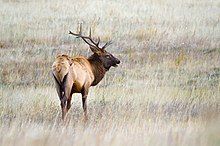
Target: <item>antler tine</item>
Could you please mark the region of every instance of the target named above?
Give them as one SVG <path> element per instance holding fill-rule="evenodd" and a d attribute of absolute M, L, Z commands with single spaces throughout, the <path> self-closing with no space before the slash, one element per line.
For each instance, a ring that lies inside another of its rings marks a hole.
<path fill-rule="evenodd" d="M 106 44 L 105 42 L 105 45 L 101 48 L 104 49 L 108 46 L 112 44 L 112 41 L 108 41 Z"/>
<path fill-rule="evenodd" d="M 89 36 L 91 39 L 91 28 L 90 26 Z"/>
<path fill-rule="evenodd" d="M 89 39 L 91 42 L 91 39 L 90 38 L 86 36 L 82 36 L 81 34 L 74 33 L 70 31 L 69 30 L 69 34 L 77 36 L 78 39 L 80 37 L 81 38 L 90 46 L 97 47 L 89 43 L 86 39 Z"/>
<path fill-rule="evenodd" d="M 69 30 L 69 34 L 77 36 L 77 38 L 81 38 L 90 46 L 95 47 L 97 47 L 89 43 L 86 39 L 88 39 L 94 44 L 95 44 L 91 38 L 91 28 L 90 31 L 90 36 L 89 37 L 85 36 L 82 36 L 82 23 L 80 23 L 79 29 L 79 33 L 74 33 L 70 31 Z"/>
<path fill-rule="evenodd" d="M 76 36 L 78 37 L 76 38 L 81 38 L 90 46 L 98 49 L 104 49 L 111 44 L 113 43 L 110 41 L 109 41 L 101 48 L 99 46 L 100 41 L 100 37 L 98 37 L 98 41 L 96 42 L 93 40 L 92 39 L 91 29 L 90 27 L 89 36 L 83 36 L 82 33 L 82 23 L 80 23 L 80 28 L 79 33 L 74 33 L 70 31 L 69 30 L 69 34 Z M 88 42 L 89 39 L 90 42 Z"/>
<path fill-rule="evenodd" d="M 97 47 L 99 45 L 100 41 L 100 37 L 98 37 Z"/>
<path fill-rule="evenodd" d="M 78 28 L 79 29 L 79 33 L 81 36 L 82 32 L 82 24 L 81 22 Z M 78 38 L 79 38 L 79 36 L 75 37 Z"/>
<path fill-rule="evenodd" d="M 90 39 L 89 40 L 98 48 L 100 47 L 98 46 L 100 41 L 100 39 L 99 37 L 97 44 L 96 42 L 92 40 L 91 35 L 91 26 L 90 28 L 89 35 Z"/>
<path fill-rule="evenodd" d="M 79 32 L 79 34 L 82 34 L 82 23 L 80 23 Z"/>

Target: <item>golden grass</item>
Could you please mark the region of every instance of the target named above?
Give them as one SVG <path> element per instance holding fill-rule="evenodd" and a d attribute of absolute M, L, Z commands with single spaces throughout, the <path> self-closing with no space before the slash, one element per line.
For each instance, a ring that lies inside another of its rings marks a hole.
<path fill-rule="evenodd" d="M 220 30 L 219 16 L 220 6 L 218 1 L 200 0 L 177 0 L 145 0 L 94 1 L 89 0 L 73 1 L 68 0 L 64 1 L 3 0 L 0 4 L 0 86 L 0 145 L 95 145 L 119 145 L 170 145 L 220 145 L 219 115 L 220 111 L 220 44 L 219 38 Z M 65 124 L 61 120 L 59 100 L 54 87 L 54 83 L 51 73 L 51 66 L 57 53 L 66 53 L 73 56 L 78 54 L 89 56 L 91 53 L 83 42 L 68 35 L 69 30 L 75 31 L 80 22 L 83 22 L 83 29 L 87 34 L 90 26 L 95 37 L 100 36 L 104 42 L 112 38 L 114 43 L 108 50 L 123 61 L 118 68 L 112 68 L 100 84 L 90 90 L 88 101 L 89 120 L 84 122 L 80 95 L 74 95 L 72 107 L 68 115 L 68 119 Z"/>

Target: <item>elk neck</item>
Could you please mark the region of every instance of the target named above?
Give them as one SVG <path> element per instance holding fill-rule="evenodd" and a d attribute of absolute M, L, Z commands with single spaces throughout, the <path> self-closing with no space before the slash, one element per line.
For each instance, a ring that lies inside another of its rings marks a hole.
<path fill-rule="evenodd" d="M 94 75 L 94 80 L 92 84 L 92 86 L 95 86 L 96 85 L 101 81 L 104 76 L 106 72 L 106 70 L 103 65 L 102 61 L 100 60 L 96 54 L 91 55 L 88 59 L 88 60 L 90 63 L 92 67 L 92 71 Z"/>

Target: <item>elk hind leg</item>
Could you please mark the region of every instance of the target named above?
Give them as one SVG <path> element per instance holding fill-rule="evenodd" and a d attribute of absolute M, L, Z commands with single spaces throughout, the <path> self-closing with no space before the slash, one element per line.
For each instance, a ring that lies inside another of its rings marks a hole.
<path fill-rule="evenodd" d="M 67 99 L 66 101 L 66 96 L 65 95 L 61 98 L 63 99 L 59 99 L 61 100 L 61 104 L 59 105 L 61 105 L 62 113 L 62 119 L 64 120 L 67 112 L 66 103 Z"/>
<path fill-rule="evenodd" d="M 68 113 L 69 108 L 70 110 L 71 105 L 72 91 L 72 85 L 71 84 L 67 84 L 64 91 L 67 103 L 66 109 Z"/>
<path fill-rule="evenodd" d="M 62 115 L 62 119 L 64 120 L 66 113 L 66 108 L 65 110 L 66 102 L 66 98 L 62 89 L 62 86 L 58 81 L 55 76 L 54 77 L 56 81 L 55 86 L 56 84 L 56 90 L 58 95 L 60 99 L 61 104 L 59 105 L 61 105 Z"/>
<path fill-rule="evenodd" d="M 71 107 L 71 102 L 72 94 L 67 100 L 67 112 Z"/>

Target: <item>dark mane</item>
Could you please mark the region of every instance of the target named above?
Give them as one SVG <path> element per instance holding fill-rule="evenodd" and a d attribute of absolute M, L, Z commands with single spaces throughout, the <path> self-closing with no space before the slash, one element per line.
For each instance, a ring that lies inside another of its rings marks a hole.
<path fill-rule="evenodd" d="M 91 55 L 88 59 L 88 60 L 90 63 L 92 67 L 92 71 L 94 75 L 95 78 L 92 84 L 92 86 L 94 86 L 98 84 L 102 79 L 104 76 L 106 72 L 106 70 L 103 65 L 103 64 L 96 54 Z"/>

